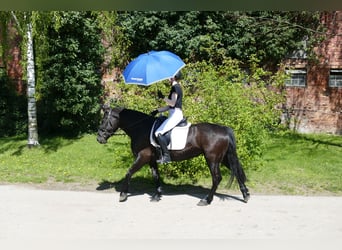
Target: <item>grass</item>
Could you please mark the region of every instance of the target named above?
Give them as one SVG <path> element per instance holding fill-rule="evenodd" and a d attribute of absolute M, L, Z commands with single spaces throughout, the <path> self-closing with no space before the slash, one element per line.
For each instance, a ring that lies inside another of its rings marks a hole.
<path fill-rule="evenodd" d="M 86 135 L 75 139 L 68 139 L 60 137 L 41 139 L 39 147 L 30 149 L 26 147 L 26 138 L 21 137 L 0 139 L 0 182 L 19 183 L 43 183 L 47 181 L 66 182 L 79 182 L 84 183 L 104 180 L 115 181 L 124 176 L 127 166 L 124 162 L 131 158 L 128 151 L 118 154 L 117 149 L 129 147 L 128 138 L 123 136 L 114 136 L 107 145 L 102 145 L 97 143 L 95 135 Z M 116 167 L 124 164 L 124 168 Z"/>
<path fill-rule="evenodd" d="M 341 159 L 342 153 L 342 136 L 320 135 L 305 135 L 288 133 L 281 136 L 274 136 L 271 141 L 264 156 L 265 165 L 258 170 L 250 173 L 250 184 L 256 191 L 273 193 L 296 194 L 342 194 L 342 163 Z"/>
<path fill-rule="evenodd" d="M 129 137 L 122 135 L 117 135 L 112 137 L 107 144 L 103 145 L 97 143 L 95 134 L 88 134 L 76 139 L 67 139 L 62 137 L 44 138 L 40 139 L 41 146 L 30 149 L 26 147 L 26 137 L 16 137 L 0 138 L 0 183 L 77 183 L 82 186 L 97 183 L 115 183 L 121 181 L 133 160 L 130 150 Z M 273 136 L 264 156 L 265 165 L 256 170 L 246 169 L 248 180 L 247 185 L 252 193 L 281 194 L 295 194 L 306 195 L 319 194 L 342 195 L 342 136 L 316 135 L 302 135 L 287 133 L 288 134 Z M 142 186 L 149 186 L 153 188 L 152 179 L 149 168 L 146 166 L 134 175 L 134 179 L 146 183 L 141 183 Z M 209 178 L 200 181 L 197 185 L 208 186 L 211 182 Z M 226 189 L 224 183 L 229 177 L 225 176 L 219 190 Z M 172 180 L 163 180 L 167 183 L 174 184 Z"/>

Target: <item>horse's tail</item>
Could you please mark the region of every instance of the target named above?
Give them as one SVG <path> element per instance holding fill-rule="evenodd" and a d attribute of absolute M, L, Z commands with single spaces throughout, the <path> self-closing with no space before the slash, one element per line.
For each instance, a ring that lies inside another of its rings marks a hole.
<path fill-rule="evenodd" d="M 236 142 L 233 130 L 231 128 L 227 128 L 228 136 L 228 149 L 226 153 L 225 158 L 224 160 L 226 164 L 225 165 L 230 168 L 231 172 L 231 176 L 228 183 L 228 187 L 232 187 L 231 186 L 235 176 L 236 177 L 239 183 L 245 183 L 247 179 L 244 171 L 241 165 L 237 155 L 236 144 Z"/>

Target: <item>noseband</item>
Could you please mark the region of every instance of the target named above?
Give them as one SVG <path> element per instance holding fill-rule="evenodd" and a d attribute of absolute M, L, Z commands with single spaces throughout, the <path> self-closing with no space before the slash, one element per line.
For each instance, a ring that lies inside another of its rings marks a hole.
<path fill-rule="evenodd" d="M 113 127 L 113 123 L 112 118 L 117 119 L 119 119 L 119 115 L 114 112 L 113 114 L 112 109 L 109 109 L 108 116 L 107 114 L 107 119 L 104 124 L 100 130 L 104 133 L 108 133 L 110 135 L 114 134 L 114 132 L 118 129 L 113 130 L 113 132 L 109 132 Z"/>

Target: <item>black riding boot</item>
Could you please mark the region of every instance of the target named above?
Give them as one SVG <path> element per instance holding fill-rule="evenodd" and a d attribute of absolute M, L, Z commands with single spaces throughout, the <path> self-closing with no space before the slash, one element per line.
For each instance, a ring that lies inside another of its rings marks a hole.
<path fill-rule="evenodd" d="M 161 159 L 157 162 L 162 163 L 167 163 L 171 161 L 170 154 L 169 155 L 169 150 L 167 148 L 167 143 L 166 139 L 163 135 L 159 134 L 157 137 L 158 142 L 161 148 L 162 154 Z"/>

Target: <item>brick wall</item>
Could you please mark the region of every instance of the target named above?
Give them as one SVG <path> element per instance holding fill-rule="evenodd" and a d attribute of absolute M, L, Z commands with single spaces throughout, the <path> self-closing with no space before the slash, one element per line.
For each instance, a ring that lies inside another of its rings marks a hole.
<path fill-rule="evenodd" d="M 319 47 L 314 49 L 319 59 L 319 63 L 311 65 L 304 60 L 289 60 L 285 63 L 291 67 L 300 68 L 307 68 L 307 83 L 305 87 L 287 87 L 286 92 L 287 96 L 286 111 L 284 118 L 290 125 L 293 128 L 300 132 L 309 133 L 323 133 L 342 134 L 342 87 L 329 87 L 329 79 L 330 69 L 342 69 L 342 11 L 337 11 L 333 13 L 325 13 L 322 17 L 322 22 L 327 26 L 326 39 Z"/>
<path fill-rule="evenodd" d="M 13 84 L 18 92 L 19 93 L 23 93 L 26 91 L 24 86 L 23 77 L 23 72 L 21 64 L 21 53 L 19 45 L 20 43 L 21 38 L 11 24 L 10 24 L 8 28 L 8 33 L 7 42 L 9 45 L 9 49 L 6 55 L 4 56 L 8 57 L 4 60 L 0 56 L 0 65 L 7 70 L 7 73 Z M 1 31 L 0 34 L 0 38 L 2 42 L 3 37 L 1 37 Z"/>

